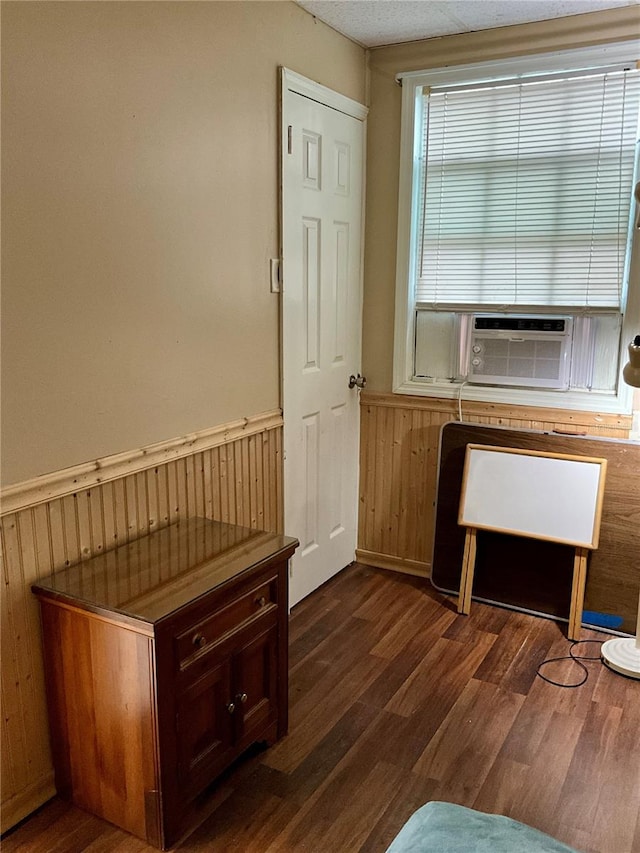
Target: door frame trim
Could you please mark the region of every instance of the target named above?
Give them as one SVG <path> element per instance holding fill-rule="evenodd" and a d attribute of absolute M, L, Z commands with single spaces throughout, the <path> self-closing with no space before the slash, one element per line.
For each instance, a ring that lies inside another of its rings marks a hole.
<path fill-rule="evenodd" d="M 367 107 L 352 99 L 311 80 L 281 65 L 282 102 L 284 102 L 284 91 L 290 91 L 305 96 L 326 106 L 337 110 L 362 121 L 366 120 L 369 111 Z"/>

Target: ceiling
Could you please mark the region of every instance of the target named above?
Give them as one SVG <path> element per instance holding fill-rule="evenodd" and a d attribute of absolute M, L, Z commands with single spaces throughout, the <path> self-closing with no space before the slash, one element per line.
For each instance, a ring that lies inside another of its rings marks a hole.
<path fill-rule="evenodd" d="M 365 47 L 372 47 L 517 24 L 551 19 L 624 6 L 637 6 L 640 21 L 640 0 L 297 0 L 299 5 L 334 29 Z"/>

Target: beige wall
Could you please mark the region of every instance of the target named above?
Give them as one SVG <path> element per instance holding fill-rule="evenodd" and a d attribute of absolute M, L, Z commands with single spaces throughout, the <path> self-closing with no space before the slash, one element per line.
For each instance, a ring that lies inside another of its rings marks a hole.
<path fill-rule="evenodd" d="M 467 63 L 622 41 L 640 36 L 640 10 L 628 7 L 602 12 L 586 14 L 545 22 L 509 27 L 398 45 L 372 50 L 370 56 L 370 109 L 368 127 L 368 172 L 366 217 L 363 352 L 363 368 L 369 391 L 391 392 L 392 381 L 398 181 L 399 167 L 401 88 L 394 80 L 398 72 Z M 640 267 L 639 257 L 635 268 Z"/>
<path fill-rule="evenodd" d="M 2 471 L 5 484 L 272 409 L 279 405 L 278 297 L 269 292 L 268 259 L 278 255 L 278 65 L 283 65 L 362 102 L 365 95 L 365 52 L 290 2 L 6 2 L 2 4 L 3 257 L 2 318 Z"/>

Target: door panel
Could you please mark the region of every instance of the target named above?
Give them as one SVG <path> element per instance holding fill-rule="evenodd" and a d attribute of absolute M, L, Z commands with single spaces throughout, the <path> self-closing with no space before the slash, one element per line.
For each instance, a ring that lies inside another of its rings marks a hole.
<path fill-rule="evenodd" d="M 209 778 L 227 761 L 233 745 L 232 740 L 231 717 L 226 706 L 230 698 L 230 669 L 228 660 L 211 667 L 207 673 L 185 689 L 178 699 L 176 711 L 178 766 L 179 784 L 190 789 L 197 789 L 201 778 Z"/>
<path fill-rule="evenodd" d="M 347 325 L 348 321 L 349 269 L 348 263 L 350 255 L 349 236 L 349 222 L 334 222 L 335 262 L 335 273 L 332 280 L 334 287 L 333 300 L 331 306 L 332 315 L 331 322 L 333 364 L 344 362 L 348 354 Z"/>
<path fill-rule="evenodd" d="M 328 518 L 329 535 L 331 539 L 343 534 L 345 529 L 345 509 L 348 487 L 347 478 L 344 474 L 349 472 L 343 457 L 344 448 L 348 443 L 345 433 L 348 414 L 344 403 L 331 408 L 329 429 L 330 429 L 329 441 L 333 451 L 330 458 Z"/>
<path fill-rule="evenodd" d="M 314 412 L 303 416 L 303 446 L 302 451 L 303 473 L 304 478 L 302 493 L 304 497 L 304 535 L 300 538 L 302 555 L 306 556 L 319 547 L 319 467 L 319 448 L 320 428 L 319 424 L 320 412 Z"/>
<path fill-rule="evenodd" d="M 364 129 L 362 120 L 286 89 L 283 95 L 283 262 L 283 386 L 285 469 L 285 529 L 302 543 L 291 562 L 290 605 L 294 604 L 354 560 L 357 523 L 359 402 L 357 389 L 348 389 L 349 375 L 360 370 L 362 197 Z"/>
<path fill-rule="evenodd" d="M 276 721 L 278 712 L 277 701 L 277 643 L 278 639 L 277 626 L 275 626 L 248 641 L 233 656 L 233 692 L 236 703 L 235 716 L 237 747 L 241 749 L 253 742 L 271 721 Z"/>
<path fill-rule="evenodd" d="M 309 373 L 320 369 L 320 260 L 321 250 L 320 233 L 321 225 L 320 220 L 306 217 L 302 218 L 302 250 L 303 256 L 302 273 L 303 277 L 302 286 L 302 297 L 304 301 L 304 319 L 306 334 L 306 346 L 302 352 L 306 355 L 304 362 L 303 371 Z"/>

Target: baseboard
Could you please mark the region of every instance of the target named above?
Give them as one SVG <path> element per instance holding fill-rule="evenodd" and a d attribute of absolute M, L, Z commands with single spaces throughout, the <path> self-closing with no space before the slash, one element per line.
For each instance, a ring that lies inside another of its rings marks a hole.
<path fill-rule="evenodd" d="M 356 549 L 356 560 L 363 564 L 377 567 L 415 576 L 429 578 L 431 573 L 431 567 L 429 563 L 387 555 L 360 549 Z"/>
<path fill-rule="evenodd" d="M 53 771 L 14 796 L 2 802 L 0 829 L 2 835 L 50 799 L 56 795 Z"/>

